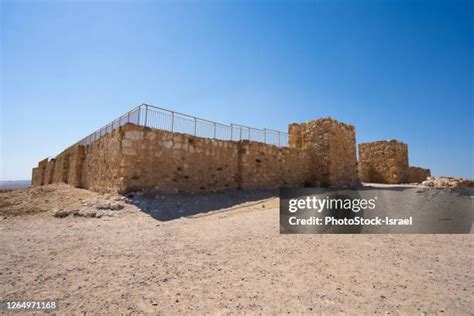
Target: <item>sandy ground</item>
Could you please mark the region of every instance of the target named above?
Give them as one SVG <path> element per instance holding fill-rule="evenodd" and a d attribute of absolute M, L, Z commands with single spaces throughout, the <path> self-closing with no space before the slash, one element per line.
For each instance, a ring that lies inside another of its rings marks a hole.
<path fill-rule="evenodd" d="M 255 313 L 272 314 L 276 313 L 417 314 L 472 315 L 474 308 L 473 235 L 279 235 L 278 201 L 273 192 L 236 192 L 191 196 L 167 195 L 152 197 L 162 209 L 147 208 L 146 202 L 136 204 L 149 213 L 129 204 L 117 217 L 95 218 L 74 217 L 54 218 L 51 209 L 62 203 L 62 207 L 80 204 L 80 199 L 97 196 L 89 191 L 60 186 L 43 188 L 47 195 L 28 190 L 0 193 L 0 299 L 59 299 L 59 314 L 134 314 Z"/>

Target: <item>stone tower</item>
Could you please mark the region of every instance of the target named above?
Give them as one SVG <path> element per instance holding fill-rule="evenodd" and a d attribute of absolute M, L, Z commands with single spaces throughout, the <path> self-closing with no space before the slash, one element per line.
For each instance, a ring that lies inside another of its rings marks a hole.
<path fill-rule="evenodd" d="M 406 144 L 397 140 L 388 140 L 386 141 L 381 141 L 359 144 L 359 176 L 362 182 L 394 184 L 407 183 L 409 174 L 408 147 Z"/>
<path fill-rule="evenodd" d="M 358 178 L 357 167 L 355 128 L 351 125 L 345 124 L 330 118 L 323 118 L 300 124 L 289 124 L 289 147 L 308 150 L 312 154 L 313 180 L 310 184 L 317 186 L 355 186 L 360 183 Z"/>

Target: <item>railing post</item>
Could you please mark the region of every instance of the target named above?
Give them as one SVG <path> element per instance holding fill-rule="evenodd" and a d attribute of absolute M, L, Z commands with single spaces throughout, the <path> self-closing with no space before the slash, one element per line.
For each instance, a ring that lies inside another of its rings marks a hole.
<path fill-rule="evenodd" d="M 233 125 L 231 122 L 230 127 L 231 137 L 230 139 L 232 142 L 233 138 Z"/>
<path fill-rule="evenodd" d="M 214 135 L 213 137 L 215 140 L 216 136 L 216 124 L 217 123 L 213 122 L 214 130 Z"/>
<path fill-rule="evenodd" d="M 264 143 L 266 143 L 266 128 L 263 129 L 264 133 Z"/>
<path fill-rule="evenodd" d="M 194 136 L 196 136 L 197 130 L 197 119 L 198 118 L 194 117 Z"/>
<path fill-rule="evenodd" d="M 140 118 L 141 114 L 140 116 L 141 112 L 140 114 L 141 110 L 141 104 L 138 108 L 138 113 L 137 117 L 138 115 L 137 125 L 141 126 L 139 125 L 141 125 Z"/>
<path fill-rule="evenodd" d="M 251 139 L 251 130 L 249 126 L 248 130 L 249 138 L 249 142 Z"/>
<path fill-rule="evenodd" d="M 172 110 L 171 115 L 172 119 L 171 126 L 171 132 L 175 131 L 174 130 L 174 113 Z"/>
<path fill-rule="evenodd" d="M 242 127 L 239 127 L 240 135 L 239 139 L 241 142 L 242 138 Z"/>
<path fill-rule="evenodd" d="M 130 110 L 127 115 L 127 123 L 130 123 Z"/>
<path fill-rule="evenodd" d="M 280 138 L 280 132 L 278 132 L 278 146 L 281 147 Z"/>
<path fill-rule="evenodd" d="M 144 126 L 147 127 L 147 119 L 148 105 L 145 105 L 145 117 Z"/>

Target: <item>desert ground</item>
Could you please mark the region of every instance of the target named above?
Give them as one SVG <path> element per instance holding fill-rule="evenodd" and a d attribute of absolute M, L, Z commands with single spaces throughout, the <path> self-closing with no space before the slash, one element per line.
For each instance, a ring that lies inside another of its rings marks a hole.
<path fill-rule="evenodd" d="M 235 192 L 196 194 L 138 194 L 127 200 L 118 196 L 106 196 L 60 184 L 0 193 L 0 299 L 59 299 L 59 315 L 92 314 L 201 314 L 206 312 L 216 314 L 236 313 L 259 314 L 417 314 L 472 315 L 474 310 L 474 240 L 472 234 L 448 235 L 280 235 L 279 230 L 278 198 L 275 191 Z M 81 208 L 109 202 L 123 204 L 124 208 L 105 212 L 93 217 L 95 213 L 76 211 Z"/>

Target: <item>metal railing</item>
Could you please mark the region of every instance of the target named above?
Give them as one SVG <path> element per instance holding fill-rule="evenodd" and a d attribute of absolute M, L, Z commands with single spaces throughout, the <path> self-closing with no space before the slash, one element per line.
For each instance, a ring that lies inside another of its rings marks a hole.
<path fill-rule="evenodd" d="M 128 123 L 172 132 L 188 134 L 199 137 L 226 140 L 232 140 L 236 141 L 243 140 L 249 140 L 284 147 L 288 146 L 288 134 L 283 132 L 270 129 L 259 129 L 236 124 L 227 125 L 204 119 L 169 110 L 151 105 L 147 104 L 142 104 L 84 138 L 79 143 L 85 145 L 91 144 L 92 142 L 109 133 L 115 129 Z"/>

